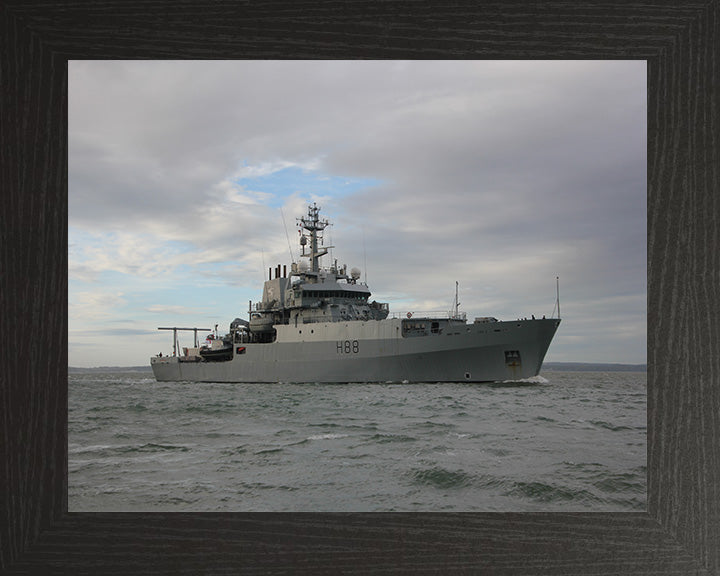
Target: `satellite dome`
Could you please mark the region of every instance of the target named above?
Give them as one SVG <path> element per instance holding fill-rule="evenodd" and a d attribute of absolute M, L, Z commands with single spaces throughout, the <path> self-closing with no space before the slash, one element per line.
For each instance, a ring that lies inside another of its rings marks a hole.
<path fill-rule="evenodd" d="M 351 270 L 351 277 L 354 281 L 355 280 L 359 279 L 361 275 L 361 272 L 359 268 L 355 267 L 354 266 Z"/>

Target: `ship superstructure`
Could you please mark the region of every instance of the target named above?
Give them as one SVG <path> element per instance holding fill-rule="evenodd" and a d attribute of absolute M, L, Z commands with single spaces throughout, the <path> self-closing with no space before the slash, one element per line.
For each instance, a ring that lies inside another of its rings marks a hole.
<path fill-rule="evenodd" d="M 387 304 L 370 301 L 371 292 L 366 284 L 359 282 L 361 272 L 354 267 L 347 275 L 347 266 L 338 267 L 336 260 L 329 268 L 321 268 L 320 260 L 332 246 L 323 247 L 323 230 L 329 225 L 328 221 L 319 219 L 319 208 L 314 204 L 309 207 L 307 216 L 299 219 L 301 226 L 300 243 L 304 260 L 292 263 L 289 277 L 286 266 L 269 269 L 269 279 L 264 284 L 262 301 L 249 308 L 249 330 L 255 342 L 273 342 L 277 336 L 277 325 L 298 325 L 327 322 L 382 320 L 388 316 L 389 308 Z"/>
<path fill-rule="evenodd" d="M 389 304 L 371 300 L 371 293 L 357 268 L 338 267 L 337 260 L 328 268 L 321 267 L 320 260 L 333 247 L 324 245 L 323 232 L 330 222 L 320 218 L 318 205 L 311 204 L 305 217 L 299 218 L 301 260 L 291 263 L 289 274 L 285 265 L 269 269 L 261 301 L 249 304 L 249 321 L 238 317 L 230 323 L 229 331 L 221 337 L 214 331 L 202 346 L 197 343 L 197 332 L 210 330 L 195 328 L 159 328 L 174 331 L 172 355 L 152 357 L 150 363 L 158 381 L 279 382 L 395 382 L 494 381 L 527 378 L 537 374 L 559 323 L 559 318 L 523 320 L 501 322 L 492 317 L 477 318 L 471 324 L 457 308 L 445 316 L 417 314 L 391 318 Z M 195 347 L 180 350 L 177 344 L 177 331 L 195 330 Z"/>

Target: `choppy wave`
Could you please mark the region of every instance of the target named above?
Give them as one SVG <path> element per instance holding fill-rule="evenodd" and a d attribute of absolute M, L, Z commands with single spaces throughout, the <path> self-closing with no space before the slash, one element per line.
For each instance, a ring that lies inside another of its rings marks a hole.
<path fill-rule="evenodd" d="M 418 484 L 447 489 L 469 486 L 473 480 L 473 476 L 461 470 L 449 470 L 442 467 L 436 466 L 428 469 L 417 469 L 412 471 L 411 475 L 415 483 Z"/>
<path fill-rule="evenodd" d="M 382 444 L 386 443 L 407 442 L 412 442 L 417 441 L 417 437 L 409 435 L 403 434 L 397 434 L 377 433 L 370 437 L 370 441 L 374 443 Z"/>
<path fill-rule="evenodd" d="M 618 424 L 614 424 L 610 422 L 595 420 L 589 422 L 590 424 L 597 427 L 606 429 L 614 432 L 619 431 L 632 430 L 634 427 Z"/>
<path fill-rule="evenodd" d="M 326 434 L 322 434 L 309 436 L 306 440 L 324 440 L 344 438 L 348 436 L 347 434 L 330 433 Z"/>
<path fill-rule="evenodd" d="M 511 490 L 506 493 L 506 495 L 520 495 L 539 502 L 555 503 L 565 501 L 573 504 L 584 503 L 595 503 L 603 501 L 588 490 L 583 488 L 576 488 L 557 483 L 551 483 L 536 481 L 532 482 L 516 482 Z"/>
<path fill-rule="evenodd" d="M 274 447 L 272 448 L 268 448 L 259 450 L 254 452 L 255 456 L 256 455 L 278 454 L 283 452 L 283 448 L 278 447 Z"/>
<path fill-rule="evenodd" d="M 298 384 L 254 385 L 157 383 L 139 374 L 69 377 L 68 424 L 69 507 L 71 511 L 528 511 L 638 511 L 646 506 L 646 437 L 645 374 L 549 373 L 543 377 L 485 385 L 449 384 Z"/>
<path fill-rule="evenodd" d="M 529 384 L 546 384 L 550 381 L 539 375 L 522 379 L 518 379 L 506 380 L 502 382 L 505 384 L 520 384 L 524 383 Z"/>

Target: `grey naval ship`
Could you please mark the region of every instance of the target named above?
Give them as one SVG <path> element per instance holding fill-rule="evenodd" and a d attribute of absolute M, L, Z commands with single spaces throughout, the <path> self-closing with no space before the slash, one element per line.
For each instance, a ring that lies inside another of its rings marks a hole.
<path fill-rule="evenodd" d="M 269 269 L 269 279 L 264 282 L 262 301 L 249 304 L 248 319 L 234 318 L 224 336 L 208 328 L 160 327 L 173 332 L 173 354 L 152 356 L 151 365 L 157 381 L 233 382 L 485 382 L 527 379 L 538 374 L 551 341 L 560 323 L 559 304 L 557 317 L 503 321 L 490 317 L 475 318 L 471 324 L 457 308 L 457 283 L 454 309 L 445 314 L 415 314 L 391 315 L 388 303 L 374 301 L 366 283 L 360 281 L 361 273 L 357 268 L 338 267 L 337 260 L 329 268 L 321 267 L 320 260 L 332 246 L 323 246 L 323 231 L 330 223 L 320 218 L 318 205 L 311 204 L 306 217 L 299 218 L 299 240 L 302 251 L 301 259 L 291 264 L 289 274 L 286 265 Z M 179 349 L 177 331 L 194 331 L 194 347 Z M 210 332 L 202 345 L 198 345 L 198 332 Z"/>

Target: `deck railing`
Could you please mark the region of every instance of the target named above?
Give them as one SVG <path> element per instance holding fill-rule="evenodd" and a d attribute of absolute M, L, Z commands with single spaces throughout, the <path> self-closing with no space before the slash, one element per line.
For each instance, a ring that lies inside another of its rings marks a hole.
<path fill-rule="evenodd" d="M 443 311 L 411 310 L 407 310 L 405 311 L 392 311 L 389 315 L 390 318 L 398 318 L 402 319 L 413 318 L 431 318 L 452 319 L 456 319 L 465 321 L 467 317 L 465 312 Z"/>

